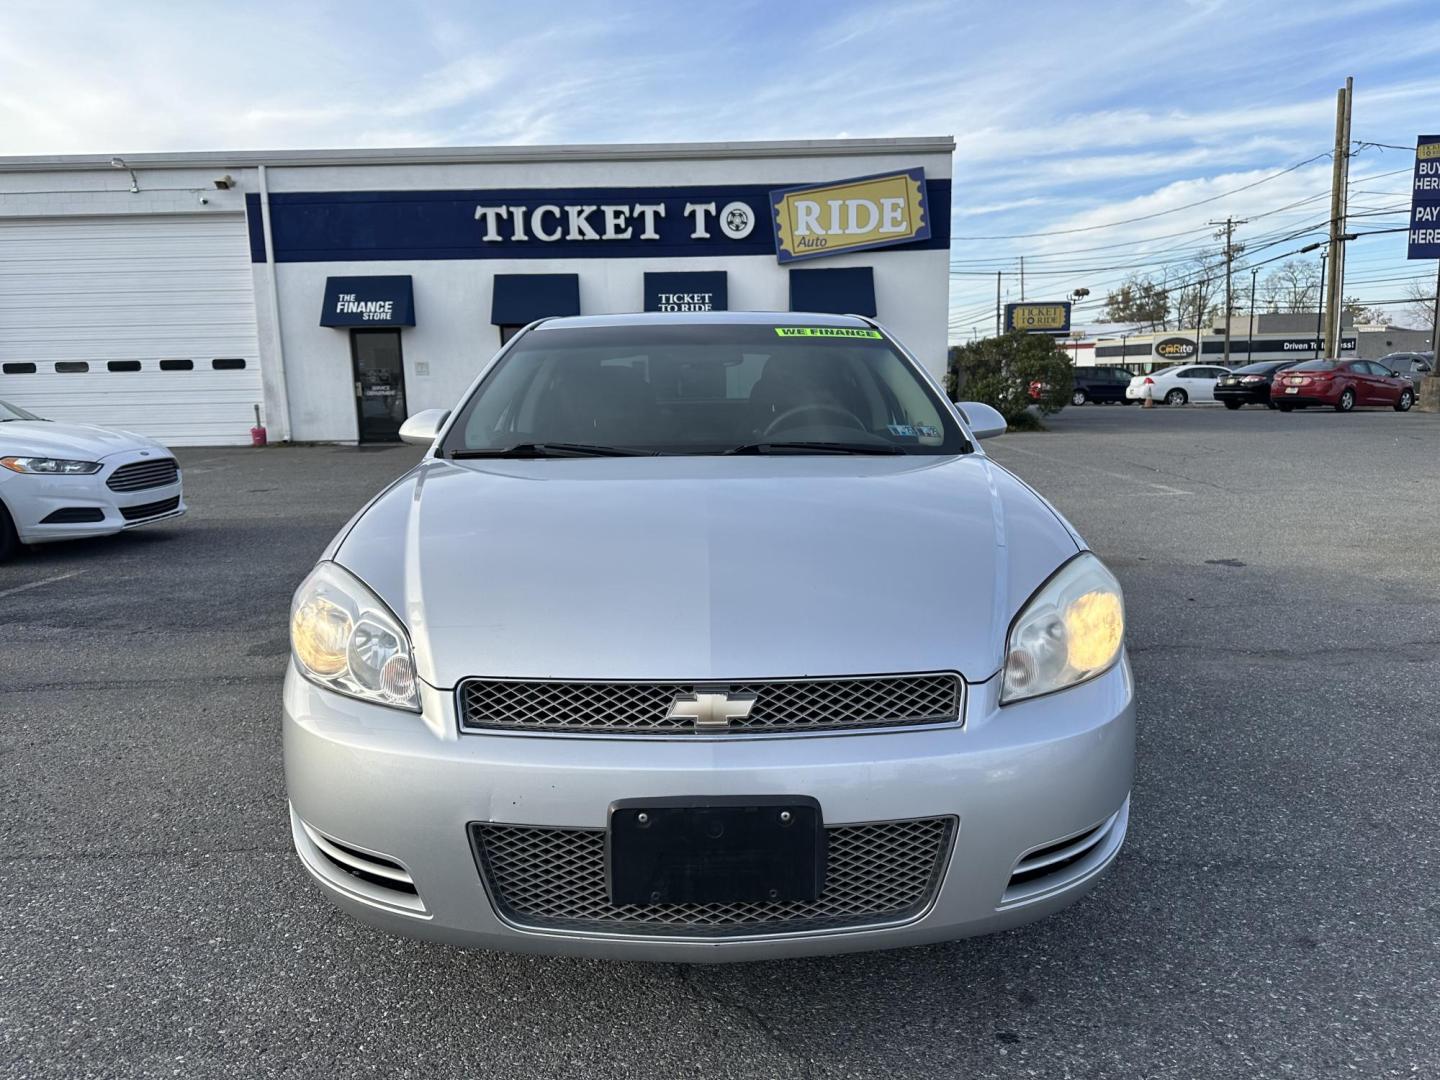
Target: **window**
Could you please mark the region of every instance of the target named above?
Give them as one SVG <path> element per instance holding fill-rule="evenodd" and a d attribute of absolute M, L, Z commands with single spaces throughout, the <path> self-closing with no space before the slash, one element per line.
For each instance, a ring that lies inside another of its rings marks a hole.
<path fill-rule="evenodd" d="M 246 362 L 244 358 L 216 358 L 212 360 L 211 365 L 213 370 L 240 370 L 246 368 Z"/>
<path fill-rule="evenodd" d="M 716 454 L 758 443 L 839 443 L 879 453 L 956 454 L 968 450 L 960 429 L 928 384 L 878 330 L 841 327 L 856 337 L 783 335 L 773 325 L 756 323 L 706 326 L 624 325 L 582 328 L 537 328 L 502 358 L 461 410 L 445 450 L 488 452 L 530 443 L 585 444 L 671 454 Z"/>
<path fill-rule="evenodd" d="M 137 372 L 142 369 L 141 362 L 136 360 L 107 361 L 107 370 L 111 372 Z"/>
<path fill-rule="evenodd" d="M 25 374 L 31 374 L 36 373 L 36 366 L 34 363 L 22 362 L 6 362 L 0 369 L 3 373 L 8 375 Z"/>
<path fill-rule="evenodd" d="M 193 370 L 193 361 L 189 359 L 161 359 L 159 365 L 161 371 L 188 371 Z"/>
<path fill-rule="evenodd" d="M 58 373 L 84 373 L 89 371 L 89 366 L 88 362 L 82 361 L 61 361 L 55 363 L 55 371 Z"/>

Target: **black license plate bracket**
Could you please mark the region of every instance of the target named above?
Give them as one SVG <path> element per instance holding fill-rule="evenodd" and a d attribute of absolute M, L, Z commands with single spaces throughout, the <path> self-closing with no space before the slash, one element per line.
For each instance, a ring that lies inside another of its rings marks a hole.
<path fill-rule="evenodd" d="M 799 796 L 741 796 L 729 797 L 622 800 L 611 805 L 606 846 L 607 888 L 613 905 L 634 905 L 812 901 L 824 887 L 826 840 L 820 805 L 816 799 Z"/>

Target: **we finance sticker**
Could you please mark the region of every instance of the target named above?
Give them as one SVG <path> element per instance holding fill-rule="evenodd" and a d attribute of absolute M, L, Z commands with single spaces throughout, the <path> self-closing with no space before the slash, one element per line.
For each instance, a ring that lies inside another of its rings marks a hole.
<path fill-rule="evenodd" d="M 775 333 L 781 337 L 883 339 L 882 333 L 874 330 L 827 327 L 775 327 Z"/>

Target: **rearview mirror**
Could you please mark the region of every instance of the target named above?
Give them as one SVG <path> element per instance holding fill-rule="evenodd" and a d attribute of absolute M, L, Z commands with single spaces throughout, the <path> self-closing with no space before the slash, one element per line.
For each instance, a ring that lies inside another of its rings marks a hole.
<path fill-rule="evenodd" d="M 411 444 L 428 446 L 433 443 L 450 414 L 450 410 L 436 409 L 429 409 L 418 412 L 406 419 L 400 429 L 399 434 L 402 441 Z"/>
<path fill-rule="evenodd" d="M 991 406 L 980 402 L 968 401 L 955 403 L 974 436 L 978 439 L 985 439 L 1004 434 L 1007 430 L 1007 424 L 1003 416 Z"/>

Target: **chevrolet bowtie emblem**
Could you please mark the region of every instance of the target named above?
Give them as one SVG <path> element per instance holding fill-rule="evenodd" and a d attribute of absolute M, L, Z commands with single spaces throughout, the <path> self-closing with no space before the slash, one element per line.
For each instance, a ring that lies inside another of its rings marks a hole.
<path fill-rule="evenodd" d="M 695 731 L 715 731 L 728 730 L 732 720 L 744 720 L 749 716 L 756 699 L 754 693 L 731 693 L 723 691 L 698 690 L 693 693 L 683 693 L 676 696 L 667 713 L 668 720 L 692 720 Z"/>

